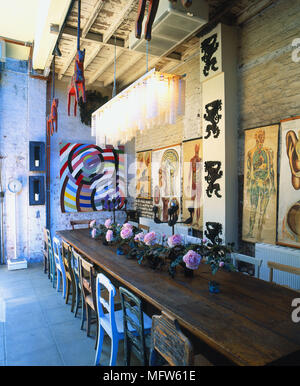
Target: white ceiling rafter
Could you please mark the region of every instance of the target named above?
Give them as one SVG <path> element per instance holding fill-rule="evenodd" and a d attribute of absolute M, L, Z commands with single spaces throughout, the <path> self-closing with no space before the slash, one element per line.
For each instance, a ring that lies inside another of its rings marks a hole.
<path fill-rule="evenodd" d="M 105 3 L 105 0 L 97 0 L 93 11 L 87 21 L 82 31 L 81 36 L 84 39 L 87 35 L 98 15 Z M 70 54 L 64 65 L 64 66 L 58 75 L 58 79 L 62 79 L 62 78 L 66 72 L 73 61 L 75 56 L 77 52 L 77 48 L 75 44 L 73 51 Z"/>

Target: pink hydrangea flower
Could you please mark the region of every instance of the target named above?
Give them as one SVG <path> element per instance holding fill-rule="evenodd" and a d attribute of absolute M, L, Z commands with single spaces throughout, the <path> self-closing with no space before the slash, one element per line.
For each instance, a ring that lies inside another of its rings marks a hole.
<path fill-rule="evenodd" d="M 181 236 L 179 234 L 175 234 L 175 235 L 169 237 L 168 239 L 168 243 L 169 247 L 172 247 L 170 248 L 177 246 L 175 245 L 180 245 L 182 242 L 183 241 Z"/>
<path fill-rule="evenodd" d="M 143 241 L 144 240 L 144 236 L 143 232 L 141 232 L 137 234 L 134 238 L 135 241 Z"/>
<path fill-rule="evenodd" d="M 107 229 L 109 229 L 111 227 L 112 221 L 111 219 L 107 219 L 104 224 Z"/>
<path fill-rule="evenodd" d="M 90 223 L 90 228 L 93 228 L 96 224 L 96 220 L 92 220 Z"/>
<path fill-rule="evenodd" d="M 220 261 L 219 266 L 221 269 L 223 267 L 225 263 L 222 261 Z"/>
<path fill-rule="evenodd" d="M 201 261 L 201 255 L 192 250 L 189 250 L 183 258 L 183 260 L 185 263 L 187 268 L 195 270 L 196 269 L 197 269 Z"/>
<path fill-rule="evenodd" d="M 123 227 L 120 233 L 120 235 L 122 239 L 126 239 L 130 238 L 133 234 L 132 229 L 131 229 L 127 227 Z"/>
<path fill-rule="evenodd" d="M 96 228 L 93 228 L 91 232 L 91 237 L 94 238 L 95 238 L 96 234 Z"/>
<path fill-rule="evenodd" d="M 108 230 L 106 233 L 106 240 L 107 242 L 111 242 L 113 238 L 113 232 L 112 230 Z"/>
<path fill-rule="evenodd" d="M 144 243 L 149 246 L 155 244 L 157 239 L 156 233 L 153 231 L 148 233 L 144 236 Z"/>

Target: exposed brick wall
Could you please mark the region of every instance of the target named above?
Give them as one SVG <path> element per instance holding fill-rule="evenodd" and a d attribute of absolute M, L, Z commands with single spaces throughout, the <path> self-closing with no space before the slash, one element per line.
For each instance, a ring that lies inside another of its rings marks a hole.
<path fill-rule="evenodd" d="M 268 125 L 276 123 L 285 118 L 300 115 L 300 62 L 296 63 L 292 60 L 293 40 L 300 37 L 300 2 L 291 0 L 278 0 L 274 4 L 242 26 L 239 36 L 239 67 L 238 71 L 239 91 L 239 161 L 238 165 L 239 183 L 239 213 L 242 214 L 243 197 L 244 135 L 245 129 Z M 241 242 L 241 249 L 253 255 L 254 251 L 254 244 Z M 242 219 L 240 215 L 239 228 L 241 232 Z"/>
<path fill-rule="evenodd" d="M 0 89 L 0 126 L 1 130 L 0 151 L 1 155 L 5 154 L 2 171 L 2 181 L 5 192 L 4 207 L 4 217 L 5 258 L 14 258 L 14 237 L 15 225 L 14 194 L 8 191 L 7 186 L 11 178 L 16 178 L 20 180 L 23 186 L 21 191 L 16 197 L 17 225 L 17 257 L 24 257 L 29 260 L 41 259 L 42 237 L 42 228 L 45 223 L 45 205 L 29 206 L 29 192 L 28 181 L 29 175 L 40 175 L 45 173 L 29 172 L 29 141 L 45 141 L 45 130 L 46 86 L 45 81 L 30 78 L 27 74 L 28 70 L 26 62 L 7 58 L 4 68 L 1 74 Z"/>
<path fill-rule="evenodd" d="M 190 54 L 191 59 L 181 66 L 174 69 L 174 73 L 180 75 L 184 75 L 185 89 L 185 113 L 183 116 L 179 117 L 175 125 L 165 125 L 154 127 L 137 135 L 136 140 L 136 151 L 140 151 L 152 149 L 157 149 L 163 147 L 182 143 L 182 140 L 196 138 L 201 135 L 201 121 L 200 117 L 201 99 L 201 90 L 199 72 L 200 62 L 199 50 L 196 48 L 195 52 Z M 136 199 L 136 207 L 141 213 L 142 217 L 153 217 L 153 213 L 152 209 L 153 205 L 152 200 Z"/>

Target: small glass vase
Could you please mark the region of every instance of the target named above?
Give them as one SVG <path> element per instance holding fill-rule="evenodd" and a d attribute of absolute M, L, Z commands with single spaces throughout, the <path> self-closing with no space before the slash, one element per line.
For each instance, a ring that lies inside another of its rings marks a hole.
<path fill-rule="evenodd" d="M 124 255 L 125 254 L 123 248 L 121 247 L 117 247 L 117 255 Z"/>
<path fill-rule="evenodd" d="M 215 293 L 215 294 L 220 292 L 220 284 L 218 282 L 214 281 L 209 281 L 209 292 L 211 293 Z"/>

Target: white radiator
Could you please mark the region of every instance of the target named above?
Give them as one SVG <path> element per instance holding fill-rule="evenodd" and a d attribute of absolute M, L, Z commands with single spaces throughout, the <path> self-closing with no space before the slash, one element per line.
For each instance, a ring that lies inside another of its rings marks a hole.
<path fill-rule="evenodd" d="M 300 268 L 300 250 L 281 246 L 260 243 L 256 243 L 255 248 L 255 257 L 263 260 L 260 270 L 260 279 L 264 280 L 269 281 L 269 269 L 267 265 L 267 261 L 271 261 Z M 276 283 L 288 286 L 295 289 L 300 289 L 300 276 L 276 270 L 273 270 L 273 281 Z"/>

